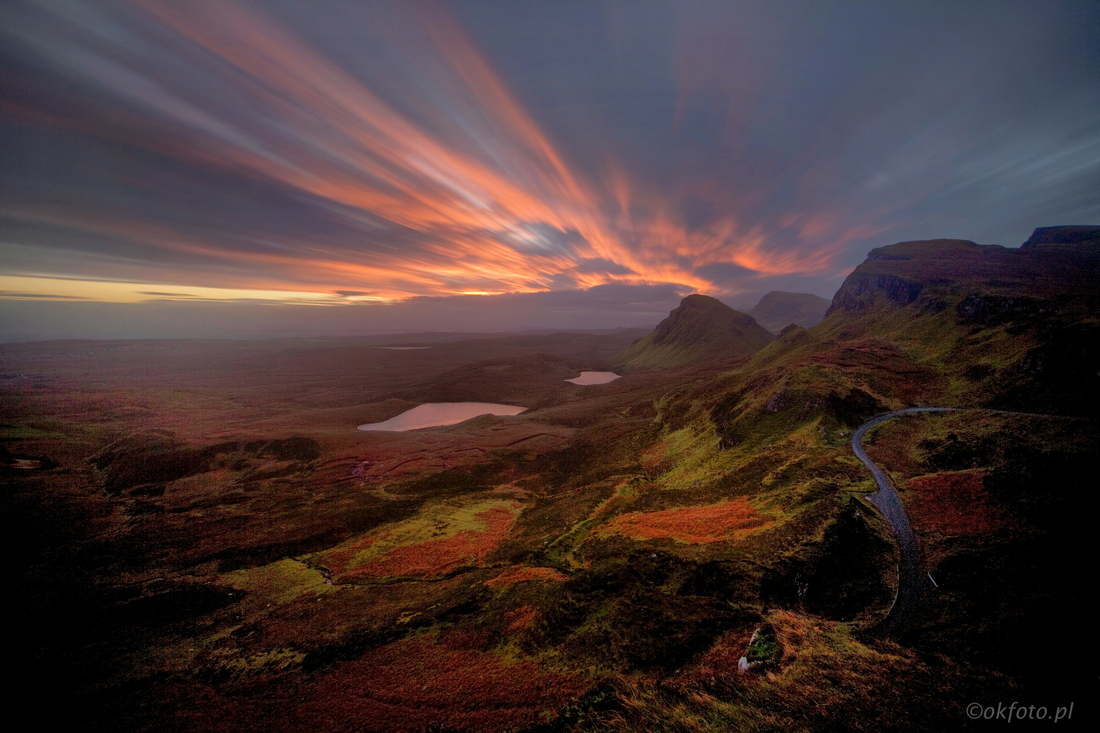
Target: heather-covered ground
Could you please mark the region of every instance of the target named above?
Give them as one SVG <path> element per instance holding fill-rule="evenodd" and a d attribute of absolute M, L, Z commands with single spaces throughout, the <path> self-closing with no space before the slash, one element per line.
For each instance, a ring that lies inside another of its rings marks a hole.
<path fill-rule="evenodd" d="M 77 712 L 76 728 L 118 730 L 946 730 L 968 726 L 964 706 L 973 701 L 1077 702 L 1076 720 L 1088 719 L 1096 681 L 1080 670 L 1094 642 L 1079 560 L 1090 557 L 1091 458 L 1097 454 L 1095 421 L 1084 406 L 1070 417 L 1023 417 L 970 409 L 989 405 L 1029 410 L 1070 404 L 1057 370 L 1024 369 L 1050 347 L 1053 330 L 1011 322 L 977 325 L 945 285 L 902 308 L 880 304 L 831 315 L 809 331 L 794 326 L 754 355 L 626 376 L 609 384 L 580 387 L 563 382 L 583 369 L 604 369 L 627 337 L 518 337 L 432 344 L 431 350 L 386 351 L 367 344 L 135 342 L 21 345 L 2 350 L 3 533 L 11 543 L 21 693 L 48 688 L 67 703 L 45 714 Z M 868 452 L 895 480 L 938 588 L 912 636 L 886 640 L 877 632 L 897 589 L 897 553 L 889 528 L 865 499 L 874 483 L 848 447 L 852 430 L 873 415 L 916 403 L 969 409 L 893 420 L 868 435 Z M 355 425 L 383 420 L 425 400 L 511 402 L 527 412 L 406 433 L 363 433 Z"/>

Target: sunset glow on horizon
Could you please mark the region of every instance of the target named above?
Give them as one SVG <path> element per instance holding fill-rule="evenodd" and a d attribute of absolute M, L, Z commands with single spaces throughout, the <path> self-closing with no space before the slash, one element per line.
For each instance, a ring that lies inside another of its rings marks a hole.
<path fill-rule="evenodd" d="M 982 59 L 1035 30 L 1023 22 L 978 51 L 933 36 L 901 43 L 880 28 L 955 22 L 958 38 L 976 30 L 949 13 L 931 18 L 906 8 L 830 11 L 806 4 L 793 16 L 762 3 L 602 5 L 502 7 L 494 3 L 323 3 L 139 0 L 18 0 L 0 11 L 5 81 L 0 107 L 5 143 L 0 209 L 0 298 L 140 302 L 143 298 L 249 300 L 328 304 L 400 302 L 411 298 L 582 291 L 608 285 L 657 286 L 733 299 L 779 287 L 829 294 L 870 248 L 916 236 L 1023 237 L 1032 226 L 1097 215 L 1094 196 L 1041 193 L 1040 179 L 1079 193 L 1100 164 L 1097 108 L 1088 113 L 1087 74 L 1072 76 L 1063 66 L 994 68 Z M 1020 105 L 1020 74 L 1060 77 L 1062 106 L 989 127 L 990 110 Z M 1067 150 L 1082 164 L 1067 168 Z"/>

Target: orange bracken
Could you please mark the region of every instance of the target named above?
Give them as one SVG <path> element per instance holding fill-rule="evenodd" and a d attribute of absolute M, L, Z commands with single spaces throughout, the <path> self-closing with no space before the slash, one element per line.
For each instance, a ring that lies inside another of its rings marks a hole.
<path fill-rule="evenodd" d="M 606 525 L 605 532 L 622 534 L 637 539 L 658 539 L 669 538 L 686 543 L 704 543 L 736 539 L 750 531 L 768 524 L 742 496 L 720 504 L 697 507 L 683 507 L 647 513 L 631 512 L 618 516 Z"/>

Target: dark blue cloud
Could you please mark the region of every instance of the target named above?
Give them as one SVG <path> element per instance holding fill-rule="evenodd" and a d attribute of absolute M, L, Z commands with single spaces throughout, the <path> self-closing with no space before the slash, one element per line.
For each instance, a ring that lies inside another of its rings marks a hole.
<path fill-rule="evenodd" d="M 141 282 L 172 293 L 175 286 L 308 290 L 344 297 L 440 297 L 463 292 L 565 291 L 528 294 L 552 313 L 594 305 L 629 315 L 633 287 L 705 291 L 738 302 L 774 285 L 828 295 L 869 249 L 900 240 L 947 236 L 1017 246 L 1035 226 L 1100 221 L 1100 3 L 1085 1 L 1006 0 L 997 3 L 643 2 L 455 2 L 445 4 L 204 0 L 183 4 L 157 0 L 7 0 L 0 13 L 0 272 Z M 466 311 L 491 322 L 490 310 L 514 303 L 505 296 Z"/>

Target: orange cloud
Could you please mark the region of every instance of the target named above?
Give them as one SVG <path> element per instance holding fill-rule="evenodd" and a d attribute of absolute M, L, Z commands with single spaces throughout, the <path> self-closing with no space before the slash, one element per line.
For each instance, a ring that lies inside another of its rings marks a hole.
<path fill-rule="evenodd" d="M 484 124 L 470 134 L 498 153 L 461 149 L 428 128 L 447 125 L 447 108 L 430 106 L 418 122 L 366 87 L 365 83 L 269 17 L 230 0 L 132 0 L 164 26 L 205 51 L 203 73 L 215 74 L 238 93 L 261 124 L 248 127 L 157 76 L 156 70 L 129 68 L 125 75 L 116 61 L 91 67 L 86 73 L 185 131 L 175 135 L 133 135 L 127 141 L 188 162 L 229 169 L 331 204 L 333 215 L 367 241 L 384 240 L 392 230 L 413 234 L 391 246 L 337 246 L 299 236 L 269 237 L 266 246 L 237 249 L 208 236 L 125 215 L 22 208 L 7 215 L 118 237 L 189 257 L 195 265 L 159 276 L 156 282 L 180 282 L 193 278 L 221 287 L 335 292 L 355 287 L 388 299 L 476 292 L 528 292 L 568 285 L 586 288 L 614 281 L 631 284 L 672 283 L 687 291 L 715 292 L 716 284 L 695 272 L 706 265 L 733 264 L 762 275 L 829 272 L 844 243 L 865 230 L 841 230 L 840 217 L 816 211 L 791 214 L 772 229 L 742 225 L 736 215 L 745 205 L 720 192 L 710 192 L 716 214 L 702 226 L 688 227 L 676 210 L 679 196 L 641 184 L 612 158 L 605 182 L 586 181 L 515 97 L 495 69 L 447 12 L 436 6 L 418 7 L 415 16 L 440 60 L 438 84 L 479 111 Z M 120 138 L 119 129 L 148 129 L 148 122 L 113 110 L 111 128 L 100 133 Z M 113 264 L 139 281 L 148 281 L 147 263 Z M 777 247 L 772 236 L 788 228 L 802 246 Z M 560 233 L 566 244 L 538 235 L 537 226 Z M 617 267 L 584 269 L 588 260 L 601 260 Z"/>

